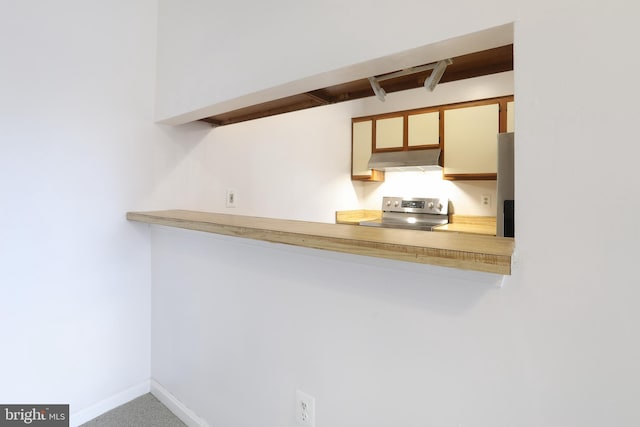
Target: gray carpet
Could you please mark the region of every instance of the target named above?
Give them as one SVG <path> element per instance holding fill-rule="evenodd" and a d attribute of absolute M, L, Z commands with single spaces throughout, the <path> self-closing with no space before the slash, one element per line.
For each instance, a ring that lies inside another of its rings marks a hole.
<path fill-rule="evenodd" d="M 148 393 L 81 425 L 80 427 L 185 427 L 186 425 L 172 413 L 159 401 L 155 398 L 152 394 Z"/>

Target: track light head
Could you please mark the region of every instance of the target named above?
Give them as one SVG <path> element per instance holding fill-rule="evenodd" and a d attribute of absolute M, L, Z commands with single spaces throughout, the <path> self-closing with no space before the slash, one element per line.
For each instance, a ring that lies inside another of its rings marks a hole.
<path fill-rule="evenodd" d="M 447 60 L 442 60 L 438 62 L 429 77 L 425 80 L 424 85 L 427 90 L 433 91 L 445 72 L 447 66 L 454 62 L 450 59 L 445 59 Z"/>

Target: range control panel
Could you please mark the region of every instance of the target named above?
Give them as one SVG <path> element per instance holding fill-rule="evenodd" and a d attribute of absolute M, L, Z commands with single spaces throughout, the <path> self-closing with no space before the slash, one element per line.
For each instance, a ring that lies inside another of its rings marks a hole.
<path fill-rule="evenodd" d="M 444 198 L 413 198 L 391 197 L 383 197 L 382 210 L 388 212 L 424 213 L 427 214 L 448 214 L 448 199 Z"/>

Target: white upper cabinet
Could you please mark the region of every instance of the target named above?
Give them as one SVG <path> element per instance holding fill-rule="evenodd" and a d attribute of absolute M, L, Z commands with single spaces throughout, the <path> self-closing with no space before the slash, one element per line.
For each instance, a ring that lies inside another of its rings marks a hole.
<path fill-rule="evenodd" d="M 437 111 L 408 115 L 408 147 L 439 145 L 439 112 Z"/>
<path fill-rule="evenodd" d="M 495 180 L 497 176 L 497 137 L 500 132 L 514 132 L 514 95 L 506 96 L 445 105 L 435 106 L 352 119 L 353 129 L 352 180 L 384 181 L 383 171 L 369 170 L 367 166 L 371 154 L 380 151 L 406 151 L 442 148 L 443 170 L 443 178 L 449 180 Z"/>
<path fill-rule="evenodd" d="M 369 120 L 355 121 L 352 122 L 352 171 L 351 175 L 353 180 L 378 181 L 384 180 L 384 173 L 380 171 L 373 171 L 367 167 L 372 152 L 373 130 L 373 119 L 367 119 Z"/>
<path fill-rule="evenodd" d="M 444 115 L 444 175 L 473 175 L 477 178 L 488 174 L 496 174 L 497 168 L 497 135 L 499 131 L 499 103 L 466 107 L 445 110 Z"/>
<path fill-rule="evenodd" d="M 375 150 L 394 149 L 402 149 L 404 144 L 404 116 L 399 117 L 381 118 L 375 120 Z"/>
<path fill-rule="evenodd" d="M 514 117 L 515 113 L 514 108 L 514 101 L 511 101 L 507 102 L 507 118 L 506 131 L 509 132 L 513 132 L 515 131 L 514 122 Z"/>
<path fill-rule="evenodd" d="M 361 176 L 366 177 L 371 175 L 371 171 L 367 166 L 371 154 L 372 140 L 372 123 L 371 119 L 366 121 L 356 122 L 353 123 L 353 139 L 352 176 Z"/>

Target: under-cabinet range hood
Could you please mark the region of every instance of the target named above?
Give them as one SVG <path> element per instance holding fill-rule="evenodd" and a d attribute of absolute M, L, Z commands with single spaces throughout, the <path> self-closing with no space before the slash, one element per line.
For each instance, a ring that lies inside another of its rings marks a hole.
<path fill-rule="evenodd" d="M 418 171 L 441 170 L 441 166 L 439 165 L 440 149 L 437 148 L 433 149 L 429 149 L 402 151 L 376 152 L 371 155 L 368 165 L 368 168 L 372 169 L 390 171 Z"/>

